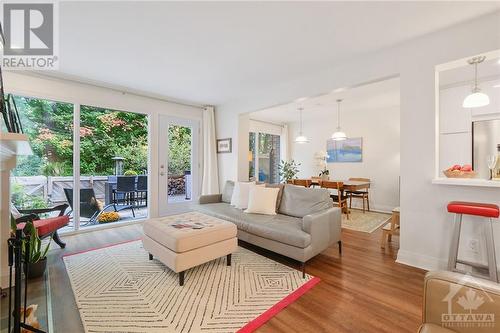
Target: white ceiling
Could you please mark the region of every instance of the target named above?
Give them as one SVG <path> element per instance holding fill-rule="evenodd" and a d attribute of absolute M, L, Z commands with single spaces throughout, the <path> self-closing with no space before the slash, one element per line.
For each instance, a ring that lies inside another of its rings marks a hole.
<path fill-rule="evenodd" d="M 252 91 L 313 72 L 355 56 L 368 53 L 498 10 L 500 2 L 258 2 L 94 2 L 65 1 L 60 3 L 60 70 L 56 75 L 82 79 L 199 103 L 222 104 L 233 99 L 244 97 L 247 91 Z"/>
<path fill-rule="evenodd" d="M 309 98 L 303 101 L 295 102 L 250 113 L 250 119 L 280 124 L 290 123 L 299 121 L 299 107 L 303 107 L 303 122 L 311 120 L 318 121 L 318 119 L 336 119 L 337 113 L 337 99 L 344 99 L 341 103 L 341 112 L 358 113 L 362 116 L 363 112 L 368 112 L 372 110 L 395 107 L 400 106 L 400 85 L 399 78 L 395 78 L 375 83 L 368 84 L 341 92 L 334 92 L 325 95 Z"/>

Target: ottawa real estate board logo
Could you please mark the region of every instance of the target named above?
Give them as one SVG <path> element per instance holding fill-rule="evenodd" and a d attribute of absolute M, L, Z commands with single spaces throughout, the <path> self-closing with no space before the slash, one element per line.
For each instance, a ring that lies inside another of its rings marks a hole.
<path fill-rule="evenodd" d="M 465 274 L 459 282 L 455 284 L 450 284 L 449 292 L 441 301 L 447 303 L 447 311 L 441 314 L 441 323 L 443 327 L 453 329 L 473 329 L 477 332 L 481 332 L 483 329 L 489 332 L 489 329 L 495 329 L 496 318 L 495 313 L 491 312 L 492 304 L 494 301 L 489 294 L 483 289 L 480 286 L 471 275 Z"/>
<path fill-rule="evenodd" d="M 33 1 L 29 2 L 13 1 L 2 1 L 1 9 L 2 29 L 2 34 L 1 39 L 2 45 L 1 64 L 3 69 L 12 70 L 51 70 L 58 69 L 58 9 L 57 2 L 44 1 L 42 2 Z"/>

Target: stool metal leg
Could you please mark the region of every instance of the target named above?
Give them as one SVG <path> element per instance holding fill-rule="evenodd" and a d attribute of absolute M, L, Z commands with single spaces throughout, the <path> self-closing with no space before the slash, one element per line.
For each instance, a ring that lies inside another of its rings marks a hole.
<path fill-rule="evenodd" d="M 485 224 L 484 228 L 486 241 L 487 254 L 488 264 L 489 276 L 490 280 L 498 283 L 498 276 L 496 260 L 495 251 L 494 239 L 493 232 L 493 223 L 491 217 L 488 224 Z"/>
<path fill-rule="evenodd" d="M 459 246 L 461 227 L 462 221 L 462 214 L 456 214 L 454 224 L 450 250 L 448 264 L 448 270 L 450 271 L 454 271 L 456 270 L 456 266 Z"/>

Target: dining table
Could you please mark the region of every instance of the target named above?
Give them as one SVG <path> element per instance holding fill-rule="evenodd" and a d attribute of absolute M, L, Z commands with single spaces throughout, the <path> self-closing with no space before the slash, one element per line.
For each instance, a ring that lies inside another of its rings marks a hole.
<path fill-rule="evenodd" d="M 343 190 L 346 191 L 358 191 L 370 188 L 370 182 L 365 181 L 347 180 L 329 180 L 327 181 L 342 182 L 343 184 Z M 311 181 L 311 186 L 320 186 L 321 179 L 312 178 Z"/>

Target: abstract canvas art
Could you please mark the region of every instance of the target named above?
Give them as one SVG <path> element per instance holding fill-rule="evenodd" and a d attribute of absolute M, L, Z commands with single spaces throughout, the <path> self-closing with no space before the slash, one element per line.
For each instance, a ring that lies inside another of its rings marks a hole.
<path fill-rule="evenodd" d="M 362 138 L 361 137 L 357 138 L 349 138 L 345 140 L 341 141 L 327 140 L 327 153 L 328 154 L 327 163 L 359 162 L 362 162 Z"/>

